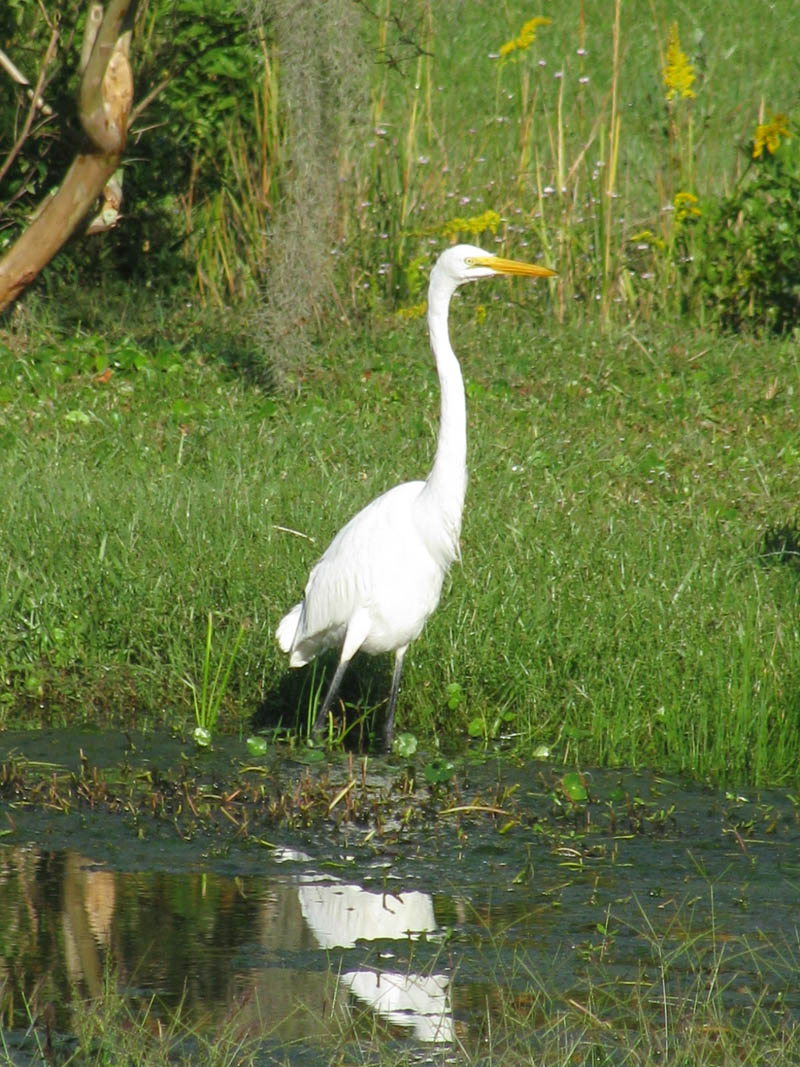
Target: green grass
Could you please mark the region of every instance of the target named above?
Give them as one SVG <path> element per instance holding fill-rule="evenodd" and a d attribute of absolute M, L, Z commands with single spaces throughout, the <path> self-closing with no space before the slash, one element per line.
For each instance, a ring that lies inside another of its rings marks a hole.
<path fill-rule="evenodd" d="M 561 272 L 555 300 L 560 319 L 572 319 L 576 309 L 607 318 L 657 318 L 688 300 L 714 318 L 713 303 L 698 298 L 693 281 L 697 264 L 676 252 L 676 241 L 688 232 L 674 208 L 675 194 L 689 192 L 699 196 L 702 210 L 732 189 L 747 164 L 756 123 L 771 111 L 792 113 L 797 104 L 791 34 L 800 28 L 800 12 L 786 4 L 762 12 L 738 2 L 720 19 L 715 4 L 702 0 L 681 11 L 665 2 L 619 4 L 619 35 L 615 36 L 615 7 L 571 0 L 552 12 L 515 1 L 498 10 L 493 5 L 418 5 L 419 18 L 389 2 L 383 22 L 390 56 L 409 54 L 402 34 L 417 41 L 425 52 L 417 60 L 378 68 L 372 94 L 374 134 L 353 161 L 358 187 L 358 201 L 345 204 L 344 225 L 352 246 L 343 249 L 352 285 L 406 304 L 419 299 L 420 266 L 431 256 L 431 235 L 442 235 L 456 216 L 466 220 L 460 234 L 469 236 L 471 221 L 490 210 L 498 214 L 497 226 L 473 231 L 483 243 L 539 250 Z M 682 49 L 694 72 L 693 98 L 668 101 L 663 73 L 669 28 L 676 19 Z M 502 45 L 517 37 L 524 23 L 536 14 L 550 16 L 551 24 L 539 26 L 532 44 L 500 59 Z M 647 229 L 664 247 L 643 249 L 637 235 Z M 689 235 L 691 254 L 699 257 L 703 248 Z"/>
<path fill-rule="evenodd" d="M 253 41 L 250 57 L 235 53 L 253 71 L 263 62 L 263 78 L 243 80 L 238 99 L 227 102 L 210 134 L 207 122 L 187 131 L 176 152 L 205 151 L 216 160 L 214 180 L 208 167 L 182 160 L 183 187 L 170 188 L 166 201 L 148 204 L 150 216 L 171 219 L 161 256 L 125 244 L 140 273 L 147 262 L 151 286 L 176 276 L 175 229 L 187 231 L 185 270 L 195 278 L 195 297 L 221 308 L 226 301 L 254 300 L 273 335 L 257 355 L 280 376 L 296 380 L 299 363 L 314 361 L 303 332 L 318 322 L 335 278 L 334 314 L 344 317 L 362 316 L 366 304 L 414 305 L 422 298 L 425 268 L 442 241 L 459 234 L 520 252 L 527 248 L 556 265 L 560 273 L 554 304 L 561 319 L 600 312 L 601 320 L 654 319 L 687 303 L 713 321 L 723 313 L 699 284 L 715 252 L 714 207 L 753 163 L 750 150 L 757 123 L 778 111 L 796 125 L 797 97 L 794 44 L 800 30 L 800 11 L 790 3 L 756 6 L 735 0 L 722 20 L 712 0 L 696 0 L 688 10 L 662 0 L 594 4 L 568 0 L 553 12 L 516 0 L 501 5 L 379 2 L 363 5 L 363 61 L 354 42 L 350 92 L 333 93 L 320 68 L 306 64 L 297 83 L 272 38 Z M 668 101 L 663 73 L 672 22 L 694 77 L 692 98 Z M 324 101 L 323 112 L 342 129 L 335 161 L 314 124 L 309 98 Z M 524 23 L 534 15 L 550 17 L 529 46 L 501 59 L 501 46 L 517 37 Z M 334 232 L 318 217 L 329 174 L 339 176 Z M 344 8 L 331 5 L 316 21 L 331 20 L 321 39 L 341 40 Z M 675 198 L 688 192 L 699 198 L 701 217 L 681 221 Z M 137 159 L 152 149 L 157 126 L 137 142 Z M 497 214 L 492 222 L 475 223 L 489 211 Z M 265 310 L 258 291 L 269 293 Z"/>
<path fill-rule="evenodd" d="M 12 1066 L 20 1062 L 20 1054 L 25 1056 L 24 1062 L 34 1064 L 62 1064 L 67 1067 L 129 1063 L 141 1064 L 145 1067 L 165 1067 L 203 1062 L 211 1067 L 248 1067 L 258 1062 L 258 1043 L 254 1037 L 236 1031 L 234 1026 L 219 1025 L 216 1032 L 189 1019 L 181 1006 L 174 1012 L 166 1013 L 154 998 L 142 998 L 125 991 L 125 984 L 110 972 L 98 975 L 99 992 L 90 998 L 80 998 L 74 989 L 70 1012 L 70 1030 L 66 1035 L 56 1027 L 52 1003 L 41 1009 L 35 1004 L 25 1004 L 31 1024 L 24 1036 L 8 1027 L 0 1035 L 0 1064 Z"/>
<path fill-rule="evenodd" d="M 201 664 L 196 670 L 196 675 L 185 680 L 192 694 L 194 708 L 197 725 L 193 733 L 196 743 L 202 746 L 210 745 L 212 735 L 227 688 L 230 676 L 242 638 L 245 624 L 241 624 L 239 631 L 231 646 L 225 645 L 221 650 L 215 647 L 213 613 L 209 611 L 207 618 L 207 629 Z"/>
<path fill-rule="evenodd" d="M 465 584 L 454 581 L 456 628 L 472 645 L 469 660 L 453 667 L 459 681 L 471 680 L 481 705 L 510 705 L 524 734 L 551 744 L 555 735 L 572 758 L 632 762 L 672 761 L 699 774 L 721 769 L 759 780 L 778 750 L 796 745 L 796 571 L 766 566 L 761 556 L 764 528 L 792 520 L 797 498 L 795 348 L 748 344 L 691 337 L 684 343 L 668 335 L 637 345 L 630 336 L 591 341 L 554 339 L 527 367 L 478 369 L 474 384 L 486 391 L 473 399 L 472 494 L 464 531 Z M 766 399 L 777 379 L 786 387 Z"/>
<path fill-rule="evenodd" d="M 398 726 L 458 744 L 476 717 L 493 724 L 500 713 L 521 754 L 544 742 L 565 763 L 648 764 L 734 781 L 794 782 L 800 753 L 796 696 L 800 679 L 796 566 L 764 557 L 765 532 L 794 521 L 800 484 L 796 346 L 791 343 L 712 338 L 667 327 L 651 334 L 565 329 L 535 319 L 538 293 L 511 291 L 527 310 L 505 307 L 506 288 L 496 287 L 483 324 L 475 323 L 473 293 L 456 304 L 452 329 L 468 380 L 471 476 L 463 534 L 463 566 L 455 566 L 439 609 L 411 651 L 401 697 Z M 373 496 L 399 481 L 424 475 L 431 460 L 438 409 L 436 384 L 421 321 L 330 339 L 321 369 L 294 400 L 279 402 L 214 365 L 139 351 L 138 371 L 127 348 L 103 354 L 129 363 L 104 382 L 82 370 L 91 339 L 66 342 L 59 362 L 40 363 L 34 350 L 6 362 L 0 423 L 1 548 L 4 570 L 0 608 L 3 722 L 185 723 L 194 716 L 188 689 L 213 611 L 215 639 L 229 646 L 246 623 L 220 712 L 219 729 L 242 731 L 259 704 L 272 700 L 287 667 L 272 638 L 276 621 L 302 590 L 308 570 L 340 525 Z M 384 697 L 389 677 L 360 664 L 367 702 Z"/>
<path fill-rule="evenodd" d="M 304 374 L 283 374 L 295 393 L 278 400 L 254 383 L 260 344 L 244 326 L 252 308 L 208 315 L 140 289 L 118 297 L 58 287 L 57 265 L 16 315 L 0 360 L 0 678 L 0 722 L 186 722 L 209 612 L 223 650 L 245 628 L 220 709 L 220 728 L 241 731 L 258 707 L 309 707 L 320 676 L 291 688 L 273 638 L 276 622 L 301 592 L 308 570 L 340 525 L 373 496 L 399 481 L 424 475 L 431 461 L 439 401 L 422 318 L 415 317 L 432 254 L 458 232 L 520 256 L 540 253 L 560 271 L 558 283 L 530 288 L 502 283 L 463 295 L 454 313 L 454 338 L 468 379 L 471 480 L 463 533 L 463 566 L 454 568 L 442 605 L 408 658 L 398 724 L 448 743 L 509 733 L 522 754 L 547 745 L 565 763 L 645 763 L 738 781 L 795 782 L 799 764 L 797 566 L 763 551 L 769 531 L 798 520 L 797 343 L 713 334 L 677 312 L 692 285 L 692 265 L 636 248 L 631 235 L 646 226 L 676 249 L 674 195 L 691 187 L 702 197 L 720 197 L 737 181 L 760 109 L 791 111 L 796 101 L 793 48 L 800 11 L 735 4 L 723 20 L 709 1 L 677 14 L 681 45 L 695 72 L 695 98 L 667 104 L 662 72 L 667 33 L 676 13 L 668 4 L 595 6 L 569 0 L 537 34 L 534 44 L 501 63 L 496 54 L 535 12 L 520 3 L 492 5 L 392 7 L 365 23 L 393 61 L 373 67 L 372 135 L 342 165 L 352 180 L 342 184 L 339 326 L 329 323 Z M 384 668 L 360 664 L 362 711 L 389 690 Z M 209 291 L 223 293 L 209 233 L 203 260 Z M 236 253 L 220 236 L 227 272 Z"/>

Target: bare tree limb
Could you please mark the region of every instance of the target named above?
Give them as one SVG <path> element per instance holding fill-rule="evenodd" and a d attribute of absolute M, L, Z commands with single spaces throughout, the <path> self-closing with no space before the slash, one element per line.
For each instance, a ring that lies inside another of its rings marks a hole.
<path fill-rule="evenodd" d="M 94 35 L 79 89 L 79 111 L 81 122 L 90 142 L 86 149 L 77 155 L 57 191 L 45 199 L 34 214 L 30 223 L 0 262 L 0 312 L 9 306 L 31 282 L 60 249 L 90 210 L 118 165 L 125 147 L 130 112 L 133 99 L 133 78 L 128 57 L 131 35 L 129 28 L 138 0 L 109 0 L 105 13 Z"/>
<path fill-rule="evenodd" d="M 84 129 L 93 144 L 102 152 L 119 152 L 124 146 L 127 130 L 127 116 L 132 100 L 132 78 L 127 56 L 131 35 L 123 27 L 133 0 L 110 0 L 102 21 L 97 31 L 81 81 L 79 95 L 79 116 Z M 131 97 L 125 108 L 121 106 L 129 90 Z M 120 122 L 124 110 L 125 124 Z"/>
<path fill-rule="evenodd" d="M 92 3 L 87 14 L 79 64 L 79 73 L 83 75 L 87 67 L 104 15 L 102 3 Z"/>

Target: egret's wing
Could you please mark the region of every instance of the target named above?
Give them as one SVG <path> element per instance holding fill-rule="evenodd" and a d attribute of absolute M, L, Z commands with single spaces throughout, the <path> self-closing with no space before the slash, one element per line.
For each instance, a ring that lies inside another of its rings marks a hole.
<path fill-rule="evenodd" d="M 340 645 L 349 622 L 357 611 L 367 611 L 375 622 L 364 647 L 380 645 L 387 651 L 407 642 L 399 640 L 394 644 L 394 632 L 400 636 L 410 629 L 418 632 L 438 598 L 441 579 L 427 549 L 419 533 L 414 506 L 425 483 L 413 482 L 400 485 L 372 501 L 340 530 L 309 576 L 293 647 L 305 663 L 324 648 Z M 426 590 L 437 585 L 432 607 L 419 607 L 417 585 Z"/>

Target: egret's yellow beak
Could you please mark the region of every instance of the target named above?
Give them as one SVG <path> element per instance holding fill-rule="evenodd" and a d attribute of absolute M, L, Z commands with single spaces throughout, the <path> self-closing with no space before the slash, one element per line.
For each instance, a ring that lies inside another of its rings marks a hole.
<path fill-rule="evenodd" d="M 493 256 L 473 257 L 472 261 L 475 265 L 489 268 L 501 274 L 522 276 L 545 277 L 555 276 L 557 272 L 549 268 L 534 264 Z"/>

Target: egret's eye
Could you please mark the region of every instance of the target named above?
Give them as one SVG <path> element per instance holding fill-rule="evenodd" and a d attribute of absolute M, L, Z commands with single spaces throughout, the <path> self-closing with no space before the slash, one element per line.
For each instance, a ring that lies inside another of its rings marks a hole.
<path fill-rule="evenodd" d="M 465 257 L 465 265 L 468 267 L 473 267 L 477 264 L 473 257 Z"/>

